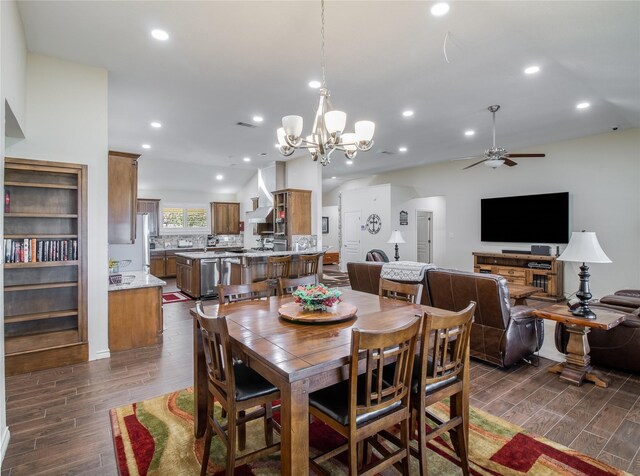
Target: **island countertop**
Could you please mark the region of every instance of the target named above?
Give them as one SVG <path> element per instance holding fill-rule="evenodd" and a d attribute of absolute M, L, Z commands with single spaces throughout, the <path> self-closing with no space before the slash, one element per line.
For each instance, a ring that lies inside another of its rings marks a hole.
<path fill-rule="evenodd" d="M 249 251 L 241 253 L 225 252 L 192 252 L 176 253 L 176 256 L 180 256 L 191 259 L 231 258 L 239 258 L 243 257 L 252 258 L 256 258 L 272 256 L 278 256 L 299 255 L 308 254 L 325 253 L 329 248 L 325 247 L 321 248 L 314 248 L 316 247 L 305 250 L 295 251 Z"/>
<path fill-rule="evenodd" d="M 125 272 L 119 273 L 125 276 L 134 276 L 133 282 L 129 284 L 108 284 L 108 292 L 114 291 L 135 289 L 162 286 L 166 285 L 166 282 L 154 276 L 143 271 L 131 271 L 129 272 Z"/>

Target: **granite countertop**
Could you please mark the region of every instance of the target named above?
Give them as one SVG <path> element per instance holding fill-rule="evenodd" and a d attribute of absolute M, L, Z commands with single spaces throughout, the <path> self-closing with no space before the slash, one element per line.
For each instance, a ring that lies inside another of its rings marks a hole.
<path fill-rule="evenodd" d="M 273 256 L 281 256 L 306 254 L 323 253 L 327 251 L 327 246 L 322 248 L 312 248 L 300 251 L 255 251 L 240 253 L 218 252 L 190 252 L 178 253 L 175 255 L 193 259 L 227 258 L 239 258 L 244 257 L 253 258 Z"/>
<path fill-rule="evenodd" d="M 202 250 L 202 247 L 191 246 L 187 248 L 181 247 L 157 247 L 153 249 L 149 249 L 151 253 L 157 252 L 172 251 L 179 251 L 190 252 L 194 250 Z M 207 248 L 208 250 L 215 249 L 241 248 L 244 246 L 241 244 L 236 244 L 232 245 L 218 245 L 214 247 L 208 246 Z"/>
<path fill-rule="evenodd" d="M 129 290 L 134 289 L 160 286 L 164 286 L 166 282 L 150 274 L 148 274 L 143 271 L 130 271 L 126 272 L 122 272 L 123 277 L 128 276 L 134 276 L 134 281 L 130 284 L 108 284 L 108 291 Z"/>

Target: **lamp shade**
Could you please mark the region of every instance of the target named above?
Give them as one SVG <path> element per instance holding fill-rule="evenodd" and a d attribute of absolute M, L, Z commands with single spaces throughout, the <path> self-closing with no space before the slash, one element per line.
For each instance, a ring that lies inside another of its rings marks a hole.
<path fill-rule="evenodd" d="M 356 151 L 357 149 L 356 144 L 355 146 L 356 138 L 355 133 L 345 133 L 343 134 L 342 135 L 342 142 L 343 146 L 346 151 Z"/>
<path fill-rule="evenodd" d="M 327 131 L 331 134 L 337 133 L 342 133 L 345 127 L 346 123 L 346 113 L 342 111 L 333 110 L 325 113 L 324 118 Z"/>
<path fill-rule="evenodd" d="M 363 141 L 367 142 L 372 140 L 374 134 L 375 128 L 375 123 L 371 121 L 359 121 L 355 123 L 355 129 L 356 139 L 359 141 Z"/>
<path fill-rule="evenodd" d="M 611 261 L 603 251 L 599 243 L 595 232 L 573 232 L 568 245 L 558 259 L 562 261 L 590 263 L 611 263 Z"/>
<path fill-rule="evenodd" d="M 393 230 L 393 231 L 387 243 L 405 243 L 405 241 L 400 231 L 398 230 Z"/>
<path fill-rule="evenodd" d="M 284 128 L 278 128 L 277 131 L 277 137 L 279 145 L 283 147 L 287 146 L 287 144 L 285 138 L 285 133 Z"/>
<path fill-rule="evenodd" d="M 292 137 L 300 137 L 303 127 L 303 120 L 302 116 L 292 115 L 282 117 L 282 122 L 283 128 L 287 136 Z"/>

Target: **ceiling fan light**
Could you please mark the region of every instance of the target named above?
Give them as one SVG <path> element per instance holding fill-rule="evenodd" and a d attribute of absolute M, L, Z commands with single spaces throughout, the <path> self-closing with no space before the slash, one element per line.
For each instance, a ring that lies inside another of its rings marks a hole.
<path fill-rule="evenodd" d="M 505 161 L 506 160 L 502 159 L 497 158 L 495 159 L 489 159 L 484 162 L 484 165 L 492 168 L 495 169 L 503 165 Z"/>
<path fill-rule="evenodd" d="M 303 119 L 301 116 L 293 115 L 289 115 L 282 118 L 282 123 L 284 131 L 287 136 L 296 138 L 300 137 L 302 132 L 303 126 Z"/>
<path fill-rule="evenodd" d="M 342 111 L 337 111 L 335 110 L 326 112 L 324 116 L 325 123 L 327 130 L 330 134 L 342 133 L 345 127 L 346 123 L 346 113 Z"/>
<path fill-rule="evenodd" d="M 375 128 L 375 123 L 371 121 L 359 121 L 355 123 L 355 137 L 358 142 L 368 142 L 372 140 L 374 134 Z"/>

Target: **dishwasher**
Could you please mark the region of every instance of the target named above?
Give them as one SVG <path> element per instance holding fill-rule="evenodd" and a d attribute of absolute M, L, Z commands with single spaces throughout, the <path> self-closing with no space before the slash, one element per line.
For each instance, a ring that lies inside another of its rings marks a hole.
<path fill-rule="evenodd" d="M 226 285 L 230 284 L 230 264 L 227 259 L 221 258 L 200 259 L 200 294 L 201 298 L 212 298 L 217 297 L 217 287 L 219 284 Z"/>

